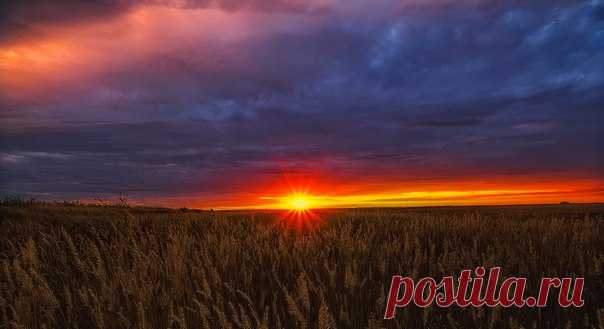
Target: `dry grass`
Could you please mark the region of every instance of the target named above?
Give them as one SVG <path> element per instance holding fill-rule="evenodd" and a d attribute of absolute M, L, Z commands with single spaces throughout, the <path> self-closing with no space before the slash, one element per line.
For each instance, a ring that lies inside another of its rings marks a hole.
<path fill-rule="evenodd" d="M 559 206 L 537 207 L 399 209 L 325 211 L 320 214 L 323 222 L 314 229 L 301 232 L 284 228 L 273 213 L 201 212 L 148 209 L 33 204 L 0 208 L 0 328 L 354 328 L 604 328 L 604 231 L 602 206 Z M 586 278 L 585 307 L 565 309 L 552 305 L 544 309 L 426 308 L 407 307 L 398 312 L 395 320 L 382 320 L 388 286 L 392 275 L 430 276 L 456 275 L 460 270 L 479 266 L 503 266 L 503 273 L 529 277 L 532 290 L 541 276 L 582 276 Z"/>

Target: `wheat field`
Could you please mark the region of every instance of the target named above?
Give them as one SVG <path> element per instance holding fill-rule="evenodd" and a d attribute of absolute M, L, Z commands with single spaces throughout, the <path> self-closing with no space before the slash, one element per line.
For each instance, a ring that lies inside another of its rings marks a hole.
<path fill-rule="evenodd" d="M 62 204 L 4 202 L 0 207 L 0 328 L 283 328 L 604 328 L 604 206 L 597 205 L 321 210 L 308 226 L 296 228 L 283 219 L 280 213 L 271 211 L 221 212 Z M 529 277 L 529 292 L 542 276 L 585 277 L 584 307 L 564 309 L 554 304 L 542 309 L 520 308 L 421 308 L 410 306 L 400 309 L 394 320 L 382 320 L 391 276 L 402 275 L 415 277 L 453 275 L 480 265 L 489 267 L 502 266 L 502 274 Z"/>

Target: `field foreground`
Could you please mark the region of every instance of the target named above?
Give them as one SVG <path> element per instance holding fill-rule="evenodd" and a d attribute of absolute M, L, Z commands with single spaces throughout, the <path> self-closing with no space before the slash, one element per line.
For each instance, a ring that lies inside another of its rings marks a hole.
<path fill-rule="evenodd" d="M 0 206 L 0 328 L 385 328 L 604 328 L 604 205 L 588 205 L 332 210 L 321 210 L 306 221 L 297 221 L 275 212 L 213 212 L 140 208 L 33 204 Z M 550 302 L 547 308 L 446 308 L 409 306 L 399 310 L 393 320 L 383 320 L 386 298 L 392 275 L 439 278 L 479 266 L 502 267 L 502 276 L 528 276 L 528 291 L 533 292 L 542 277 L 585 277 L 584 307 L 565 309 Z"/>

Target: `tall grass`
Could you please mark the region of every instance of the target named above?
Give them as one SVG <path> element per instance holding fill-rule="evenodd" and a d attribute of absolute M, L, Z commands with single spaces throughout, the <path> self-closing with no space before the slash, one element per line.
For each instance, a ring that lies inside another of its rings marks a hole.
<path fill-rule="evenodd" d="M 604 206 L 590 206 L 344 210 L 319 212 L 320 221 L 312 229 L 296 230 L 279 221 L 278 214 L 267 212 L 200 212 L 34 204 L 0 207 L 0 328 L 321 328 L 604 328 Z M 419 308 L 410 306 L 400 310 L 393 321 L 382 319 L 391 276 L 397 274 L 416 277 L 455 275 L 461 270 L 480 266 L 502 266 L 504 275 L 528 276 L 532 294 L 542 276 L 585 276 L 585 307 L 564 309 L 551 304 L 545 309 L 515 308 Z"/>

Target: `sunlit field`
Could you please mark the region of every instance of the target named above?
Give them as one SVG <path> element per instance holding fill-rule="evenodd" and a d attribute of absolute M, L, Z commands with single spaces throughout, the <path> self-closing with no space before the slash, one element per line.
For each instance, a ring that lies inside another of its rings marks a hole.
<path fill-rule="evenodd" d="M 292 211 L 221 212 L 165 209 L 5 202 L 0 208 L 0 328 L 404 328 L 604 328 L 604 205 L 592 205 L 326 210 L 308 210 L 304 202 L 296 199 Z M 392 275 L 442 278 L 481 265 L 489 267 L 502 266 L 502 274 L 529 277 L 529 291 L 533 290 L 541 277 L 585 277 L 584 307 L 564 309 L 552 303 L 547 308 L 446 308 L 409 306 L 399 310 L 393 320 L 383 320 L 386 298 Z"/>

